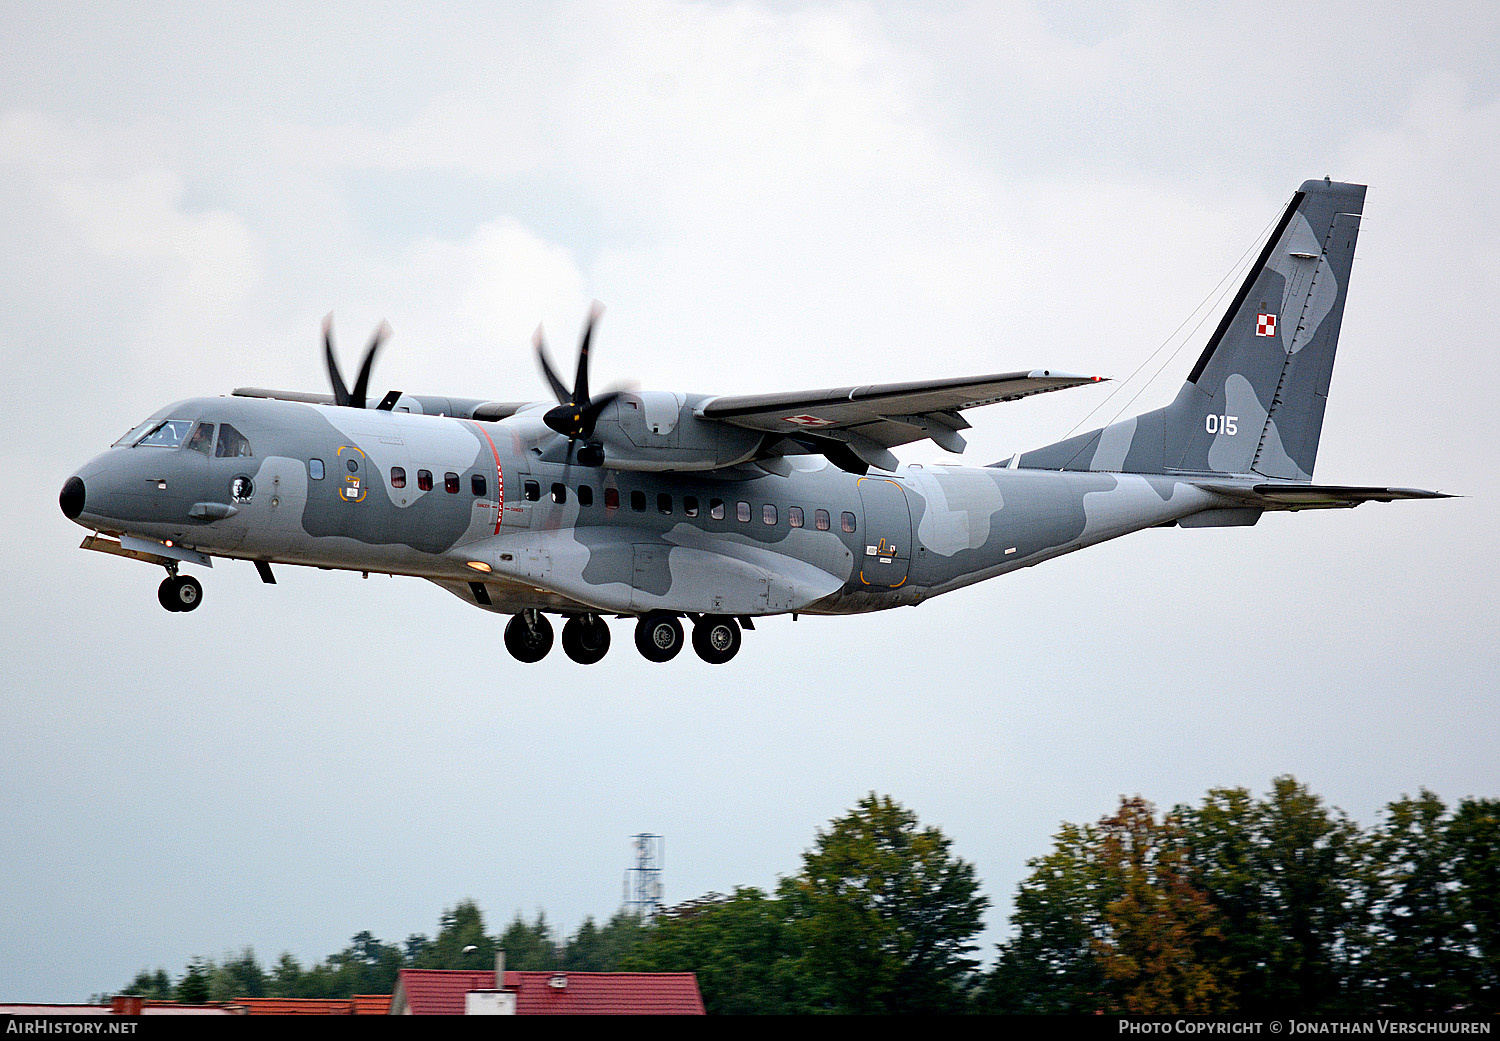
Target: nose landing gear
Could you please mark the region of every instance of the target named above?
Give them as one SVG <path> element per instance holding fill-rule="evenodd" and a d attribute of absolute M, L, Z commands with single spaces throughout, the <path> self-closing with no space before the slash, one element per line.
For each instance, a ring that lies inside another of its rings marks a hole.
<path fill-rule="evenodd" d="M 542 660 L 553 646 L 553 628 L 544 615 L 532 608 L 512 617 L 506 626 L 504 634 L 505 645 L 510 654 L 520 662 L 533 663 Z"/>
<path fill-rule="evenodd" d="M 190 612 L 199 606 L 202 596 L 202 586 L 193 576 L 170 574 L 159 586 L 158 599 L 162 606 L 170 612 Z"/>

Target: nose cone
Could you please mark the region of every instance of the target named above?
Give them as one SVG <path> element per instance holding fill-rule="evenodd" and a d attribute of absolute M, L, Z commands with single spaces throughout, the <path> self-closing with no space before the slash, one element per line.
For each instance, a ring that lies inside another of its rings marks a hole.
<path fill-rule="evenodd" d="M 65 482 L 59 497 L 59 504 L 64 515 L 70 519 L 77 519 L 82 512 L 85 504 L 86 490 L 83 480 L 76 475 L 71 477 Z"/>

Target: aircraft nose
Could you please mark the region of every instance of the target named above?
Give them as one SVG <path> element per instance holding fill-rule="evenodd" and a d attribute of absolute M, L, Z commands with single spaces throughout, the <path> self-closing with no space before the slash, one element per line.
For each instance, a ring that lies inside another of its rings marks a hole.
<path fill-rule="evenodd" d="M 76 519 L 82 512 L 85 504 L 86 490 L 83 480 L 76 475 L 71 477 L 65 482 L 59 497 L 60 507 L 65 516 L 71 519 Z"/>

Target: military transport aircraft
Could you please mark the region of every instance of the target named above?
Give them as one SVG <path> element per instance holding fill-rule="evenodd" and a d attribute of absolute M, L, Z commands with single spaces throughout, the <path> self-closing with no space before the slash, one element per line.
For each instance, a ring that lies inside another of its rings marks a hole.
<path fill-rule="evenodd" d="M 591 396 L 588 358 L 597 309 L 585 326 L 572 388 L 555 374 L 538 331 L 536 350 L 557 402 L 509 403 L 390 392 L 369 408 L 368 377 L 386 329 L 377 331 L 352 390 L 343 381 L 325 322 L 325 353 L 333 395 L 239 389 L 232 396 L 188 400 L 164 407 L 66 480 L 59 499 L 64 514 L 92 532 L 81 545 L 165 567 L 158 600 L 169 611 L 191 611 L 200 604 L 201 584 L 178 568 L 222 557 L 252 561 L 267 584 L 279 563 L 423 577 L 483 609 L 511 615 L 503 640 L 515 659 L 538 662 L 553 646 L 552 614 L 563 616 L 562 647 L 576 663 L 597 663 L 610 646 L 607 616 L 636 618 L 636 647 L 651 661 L 668 661 L 680 651 L 690 619 L 694 649 L 708 663 L 728 662 L 757 617 L 786 613 L 847 614 L 907 605 L 1144 528 L 1251 525 L 1264 513 L 1445 496 L 1413 489 L 1316 485 L 1311 481 L 1366 187 L 1324 180 L 1305 182 L 1291 200 L 1172 404 L 988 466 L 902 466 L 889 449 L 924 438 L 961 453 L 966 408 L 1099 382 L 1099 378 L 1041 369 L 978 377 L 738 397 L 618 390 Z"/>

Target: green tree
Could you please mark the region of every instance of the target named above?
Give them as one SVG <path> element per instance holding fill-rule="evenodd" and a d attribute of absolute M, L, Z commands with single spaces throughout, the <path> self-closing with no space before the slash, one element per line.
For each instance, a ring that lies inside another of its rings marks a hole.
<path fill-rule="evenodd" d="M 127 987 L 119 993 L 126 995 L 140 996 L 152 1000 L 173 1000 L 175 996 L 175 989 L 168 974 L 164 968 L 158 968 L 154 973 L 143 969 Z"/>
<path fill-rule="evenodd" d="M 528 924 L 518 912 L 499 940 L 499 946 L 505 950 L 507 969 L 518 970 L 549 971 L 560 967 L 558 945 L 543 912 L 539 911 L 534 921 Z"/>
<path fill-rule="evenodd" d="M 1464 799 L 1444 829 L 1453 866 L 1455 913 L 1464 937 L 1466 954 L 1463 971 L 1469 1008 L 1500 1014 L 1500 799 Z"/>
<path fill-rule="evenodd" d="M 1179 807 L 1192 881 L 1207 893 L 1222 917 L 1220 950 L 1239 988 L 1238 1009 L 1246 1014 L 1322 1014 L 1359 1009 L 1367 996 L 1359 971 L 1369 949 L 1368 845 L 1356 826 L 1289 775 L 1275 778 L 1265 799 L 1256 801 L 1243 789 L 1212 790 L 1201 807 Z"/>
<path fill-rule="evenodd" d="M 855 1013 L 946 1012 L 962 1010 L 977 962 L 970 955 L 989 900 L 980 893 L 973 865 L 950 855 L 951 841 L 934 827 L 919 829 L 917 816 L 890 799 L 870 794 L 850 813 L 833 821 L 828 832 L 819 831 L 814 847 L 804 853 L 802 873 L 782 884 L 781 891 L 803 942 L 803 969 L 834 1009 Z"/>
<path fill-rule="evenodd" d="M 710 1014 L 798 1014 L 814 1011 L 812 996 L 801 968 L 802 943 L 782 901 L 769 898 L 760 889 L 741 887 L 731 896 L 712 894 L 664 911 L 651 925 L 644 943 L 623 961 L 622 968 L 630 972 L 695 972 L 706 1009 Z"/>
<path fill-rule="evenodd" d="M 474 900 L 464 900 L 444 912 L 440 920 L 438 935 L 431 943 L 424 945 L 413 960 L 413 967 L 449 969 L 494 969 L 496 942 L 485 934 L 482 914 Z M 508 950 L 507 967 L 518 967 L 510 962 Z"/>
<path fill-rule="evenodd" d="M 1120 894 L 1107 886 L 1107 879 L 1099 864 L 1100 840 L 1096 827 L 1063 823 L 1049 854 L 1027 861 L 1032 873 L 1020 883 L 1011 920 L 1016 935 L 999 947 L 999 959 L 980 990 L 978 1004 L 983 1011 L 1034 1014 L 1055 1014 L 1099 1011 L 1107 983 L 1094 941 L 1105 932 L 1104 906 Z"/>
<path fill-rule="evenodd" d="M 184 1004 L 206 1004 L 210 997 L 210 981 L 214 968 L 211 962 L 207 962 L 200 958 L 194 958 L 190 963 L 184 975 L 177 985 L 175 995 L 177 1001 Z"/>

